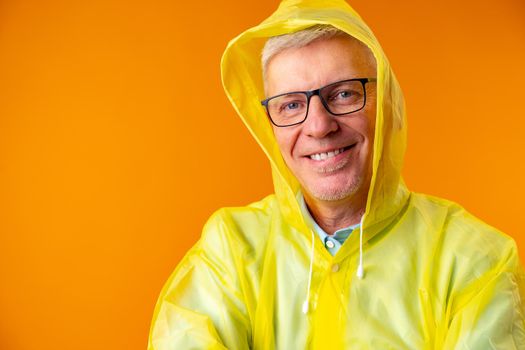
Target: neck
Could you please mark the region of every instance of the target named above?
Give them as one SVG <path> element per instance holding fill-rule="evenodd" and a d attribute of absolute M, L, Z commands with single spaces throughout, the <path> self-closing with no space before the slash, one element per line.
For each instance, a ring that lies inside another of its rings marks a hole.
<path fill-rule="evenodd" d="M 331 235 L 336 231 L 343 228 L 360 223 L 362 215 L 364 214 L 366 206 L 366 198 L 357 198 L 353 197 L 349 199 L 348 198 L 336 201 L 324 201 L 316 199 L 305 193 L 304 198 L 308 208 L 312 216 L 318 225 L 327 233 Z"/>

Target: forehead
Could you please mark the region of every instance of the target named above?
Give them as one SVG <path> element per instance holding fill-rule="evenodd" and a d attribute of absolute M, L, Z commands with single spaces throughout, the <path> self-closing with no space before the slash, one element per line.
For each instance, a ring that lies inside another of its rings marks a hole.
<path fill-rule="evenodd" d="M 333 37 L 335 38 L 317 40 L 303 47 L 285 49 L 274 56 L 268 63 L 265 83 L 268 96 L 298 90 L 310 90 L 340 80 L 355 78 L 376 77 L 376 65 L 372 52 L 362 43 L 350 37 Z"/>

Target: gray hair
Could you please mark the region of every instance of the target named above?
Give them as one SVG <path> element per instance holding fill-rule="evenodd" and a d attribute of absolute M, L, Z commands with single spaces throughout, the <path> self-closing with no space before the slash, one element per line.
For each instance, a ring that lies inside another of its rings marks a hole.
<path fill-rule="evenodd" d="M 265 81 L 267 68 L 268 64 L 272 58 L 286 49 L 303 47 L 315 41 L 323 39 L 330 39 L 336 37 L 348 37 L 357 40 L 345 32 L 330 25 L 323 25 L 319 24 L 293 33 L 270 37 L 266 42 L 261 54 L 262 64 L 262 74 Z"/>

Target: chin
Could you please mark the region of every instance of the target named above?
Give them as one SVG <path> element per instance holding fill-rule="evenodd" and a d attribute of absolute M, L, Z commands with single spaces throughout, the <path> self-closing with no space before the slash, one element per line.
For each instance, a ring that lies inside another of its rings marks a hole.
<path fill-rule="evenodd" d="M 339 184 L 331 185 L 322 184 L 317 186 L 309 187 L 311 188 L 306 187 L 311 196 L 318 200 L 323 201 L 337 201 L 353 196 L 361 187 L 363 183 L 363 179 L 361 176 L 357 176 L 350 179 L 346 184 L 342 185 Z"/>

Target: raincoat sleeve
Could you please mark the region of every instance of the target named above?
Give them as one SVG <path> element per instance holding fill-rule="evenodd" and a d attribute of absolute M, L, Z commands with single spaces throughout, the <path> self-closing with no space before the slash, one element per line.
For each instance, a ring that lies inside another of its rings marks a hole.
<path fill-rule="evenodd" d="M 450 311 L 451 315 L 449 326 L 443 349 L 525 349 L 525 312 L 522 298 L 525 297 L 525 278 L 515 244 L 512 240 L 506 250 L 501 254 L 502 258 L 492 269 L 482 276 L 476 276 L 476 281 L 465 288 L 453 304 Z M 482 258 L 491 259 L 487 256 Z"/>
<path fill-rule="evenodd" d="M 244 304 L 238 276 L 238 267 L 235 262 L 234 254 L 240 255 L 234 249 L 227 225 L 220 219 L 220 215 L 216 214 L 205 225 L 201 239 L 186 255 L 167 282 L 162 291 L 156 305 L 149 337 L 148 350 L 213 349 L 249 349 L 249 323 Z"/>

